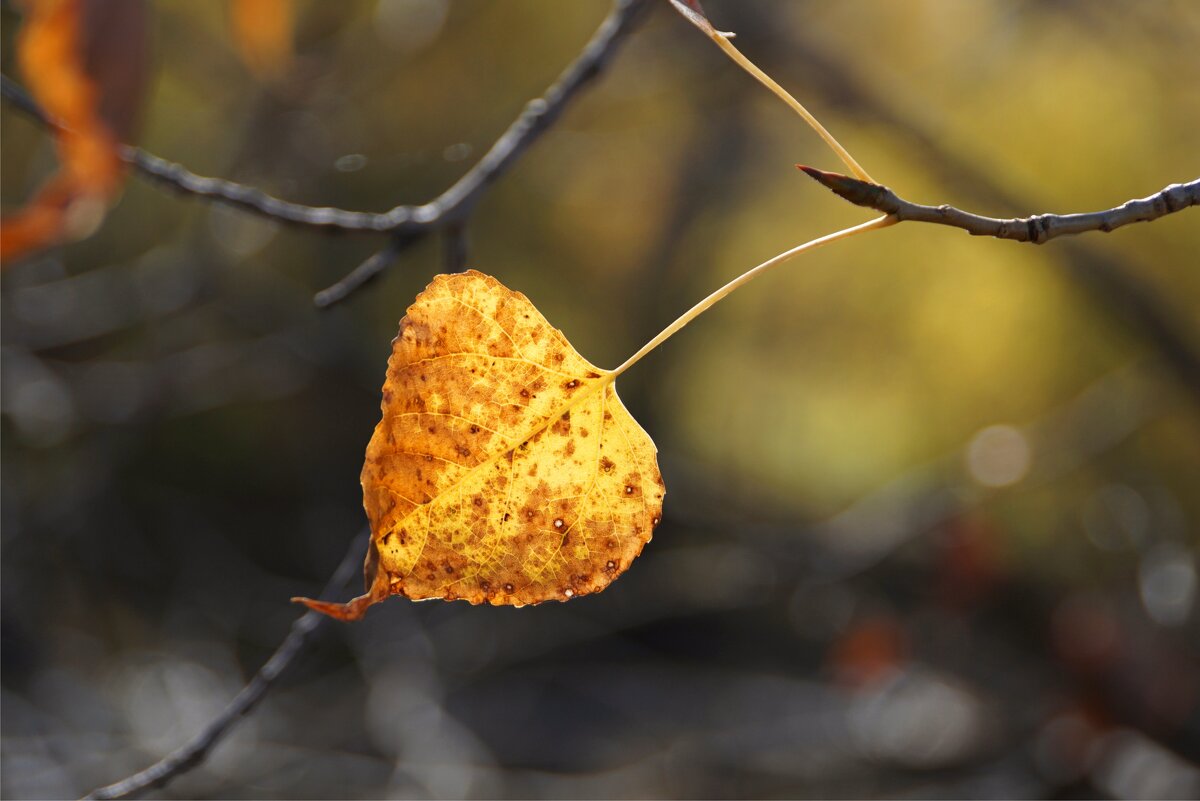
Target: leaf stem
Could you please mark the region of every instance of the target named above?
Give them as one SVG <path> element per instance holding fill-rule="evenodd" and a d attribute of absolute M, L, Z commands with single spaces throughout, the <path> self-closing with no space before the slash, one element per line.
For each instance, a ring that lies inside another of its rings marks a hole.
<path fill-rule="evenodd" d="M 717 44 L 719 48 L 737 64 L 776 95 L 801 116 L 838 156 L 851 172 L 860 179 L 872 183 L 876 183 L 846 150 L 803 105 L 736 48 L 730 40 L 734 34 L 717 30 L 699 7 L 699 3 L 686 0 L 670 0 L 675 10 Z"/>
<path fill-rule="evenodd" d="M 736 63 L 776 95 L 802 117 L 836 154 L 851 172 L 861 180 L 877 184 L 840 143 L 799 101 L 737 49 L 726 35 L 714 30 L 708 36 Z"/>
<path fill-rule="evenodd" d="M 615 379 L 705 311 L 730 294 L 760 275 L 788 261 L 804 252 L 869 231 L 884 228 L 897 223 L 896 217 L 885 215 L 863 223 L 811 240 L 777 255 L 747 271 L 707 296 L 678 318 L 610 373 L 611 379 Z"/>

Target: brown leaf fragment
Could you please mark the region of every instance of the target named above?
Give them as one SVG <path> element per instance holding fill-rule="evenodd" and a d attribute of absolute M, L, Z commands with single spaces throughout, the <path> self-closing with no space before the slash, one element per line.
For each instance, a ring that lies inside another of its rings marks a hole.
<path fill-rule="evenodd" d="M 296 599 L 341 621 L 359 619 L 368 607 L 392 595 L 514 605 L 566 600 L 602 590 L 637 558 L 661 517 L 664 488 L 651 439 L 624 408 L 613 386 L 615 375 L 586 362 L 522 294 L 511 291 L 490 276 L 472 271 L 436 277 L 407 311 L 394 344 L 383 389 L 382 417 L 368 446 L 362 476 L 364 504 L 372 529 L 365 594 L 343 605 Z"/>

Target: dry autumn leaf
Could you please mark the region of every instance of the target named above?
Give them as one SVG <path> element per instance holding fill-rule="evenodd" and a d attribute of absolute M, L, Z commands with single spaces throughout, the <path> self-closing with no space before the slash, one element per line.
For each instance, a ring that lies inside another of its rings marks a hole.
<path fill-rule="evenodd" d="M 652 440 L 625 409 L 613 388 L 617 371 L 603 371 L 582 358 L 525 296 L 476 271 L 436 277 L 409 308 L 394 342 L 383 390 L 382 417 L 368 446 L 361 481 L 373 535 L 365 567 L 367 593 L 345 604 L 295 599 L 340 620 L 358 620 L 368 607 L 392 595 L 517 605 L 569 599 L 602 590 L 636 559 L 660 519 L 664 489 Z"/>
<path fill-rule="evenodd" d="M 272 80 L 281 76 L 289 67 L 293 57 L 294 11 L 292 0 L 233 0 L 229 6 L 231 28 L 234 41 L 241 59 L 260 80 Z"/>
<path fill-rule="evenodd" d="M 31 91 L 48 117 L 53 120 L 60 167 L 25 206 L 0 220 L 0 260 L 5 264 L 37 248 L 87 237 L 98 227 L 125 177 L 117 140 L 130 134 L 142 99 L 146 71 L 146 16 L 142 0 L 30 0 L 15 51 Z"/>

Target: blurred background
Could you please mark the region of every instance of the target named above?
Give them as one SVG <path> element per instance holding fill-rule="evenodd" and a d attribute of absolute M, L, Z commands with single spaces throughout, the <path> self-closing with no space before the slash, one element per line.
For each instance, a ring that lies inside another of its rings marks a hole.
<path fill-rule="evenodd" d="M 667 493 L 664 521 L 640 560 L 604 594 L 522 610 L 391 600 L 354 625 L 329 624 L 261 705 L 202 766 L 157 793 L 159 797 L 1200 797 L 1200 613 L 1196 609 L 1200 503 L 1200 212 L 1190 210 L 1147 224 L 1030 247 L 917 224 L 867 235 L 806 256 L 738 291 L 620 379 L 622 398 L 658 444 Z M 93 237 L 7 265 L 2 277 L 3 796 L 73 797 L 146 766 L 197 733 L 267 659 L 299 612 L 288 597 L 318 593 L 364 524 L 358 476 L 398 318 L 444 262 L 436 236 L 411 249 L 377 281 L 333 310 L 315 311 L 311 296 L 384 244 L 379 238 L 289 228 L 131 180 Z M 713 23 L 813 110 L 876 178 L 912 199 L 998 215 L 1100 210 L 1200 174 L 1200 6 L 1192 2 L 705 2 Z M 468 264 L 525 293 L 591 362 L 613 367 L 688 306 L 738 273 L 799 242 L 869 218 L 796 172 L 794 162 L 841 168 L 804 124 L 662 3 L 654 4 L 605 73 L 485 196 L 470 221 Z M 293 43 L 265 66 L 240 54 L 227 3 L 149 3 L 150 57 L 138 141 L 154 154 L 300 202 L 374 211 L 429 200 L 458 178 L 579 51 L 610 8 L 602 1 L 357 0 L 295 3 Z M 5 212 L 20 206 L 55 167 L 53 141 L 5 104 L 1 188 Z M 4 6 L 3 72 L 23 81 L 12 50 L 20 12 Z"/>

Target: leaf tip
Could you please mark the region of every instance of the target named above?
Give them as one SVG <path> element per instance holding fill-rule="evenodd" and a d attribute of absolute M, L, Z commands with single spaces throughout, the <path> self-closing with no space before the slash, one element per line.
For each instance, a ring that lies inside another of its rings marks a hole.
<path fill-rule="evenodd" d="M 337 603 L 321 601 L 298 596 L 290 598 L 291 602 L 301 604 L 313 611 L 343 622 L 351 622 L 359 620 L 363 617 L 367 608 L 375 601 L 371 600 L 361 603 L 366 596 L 355 599 L 347 603 Z"/>

